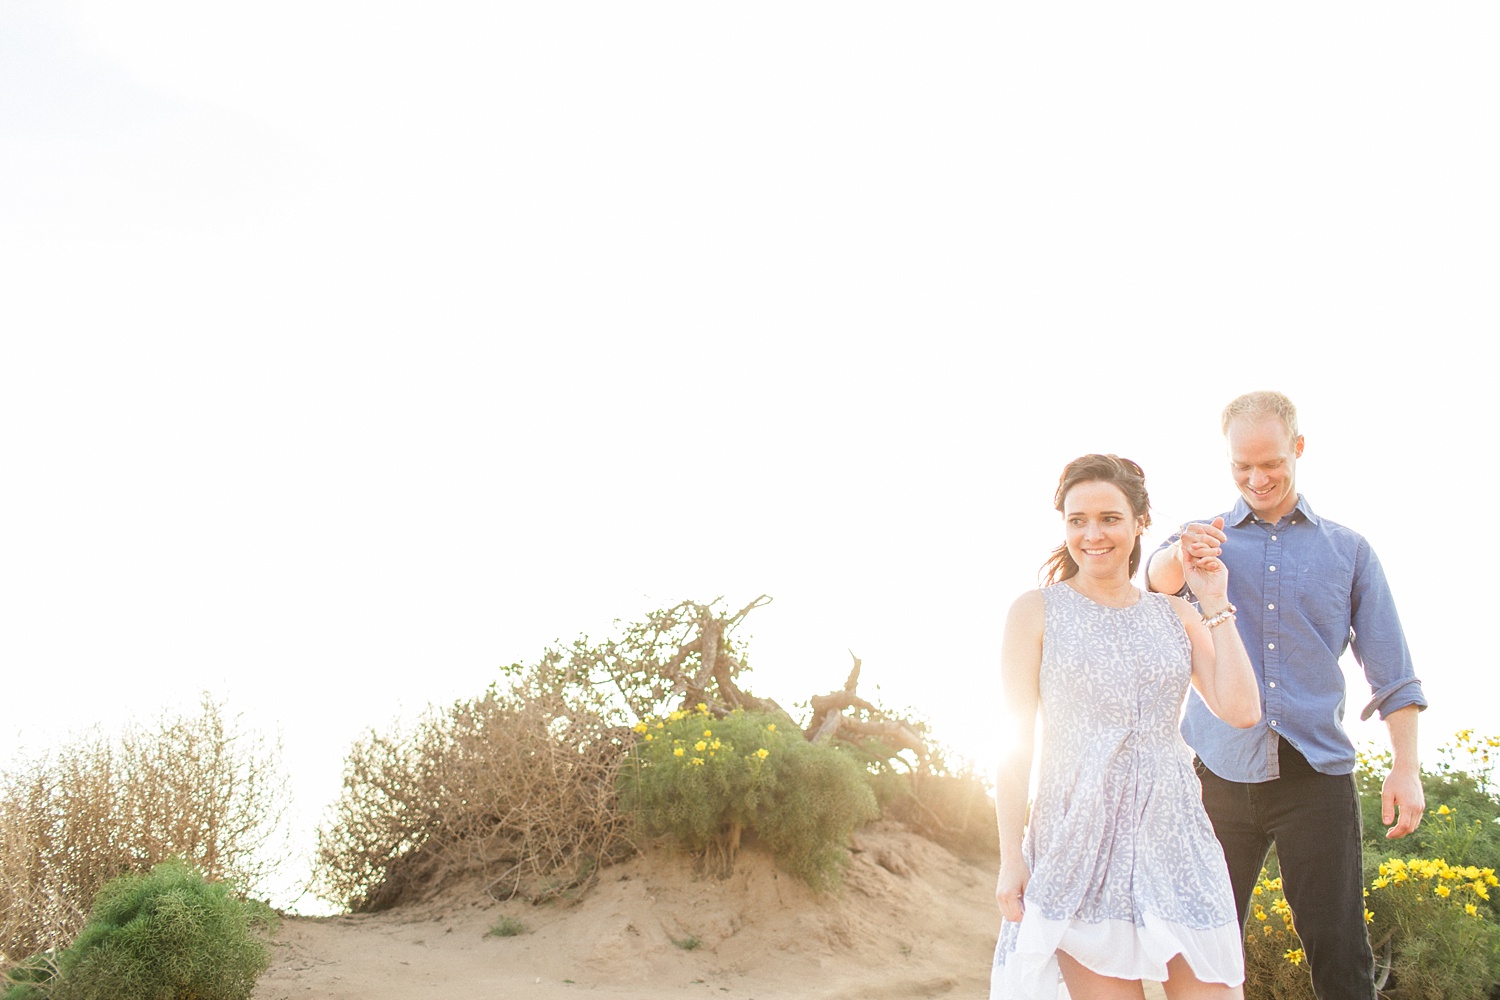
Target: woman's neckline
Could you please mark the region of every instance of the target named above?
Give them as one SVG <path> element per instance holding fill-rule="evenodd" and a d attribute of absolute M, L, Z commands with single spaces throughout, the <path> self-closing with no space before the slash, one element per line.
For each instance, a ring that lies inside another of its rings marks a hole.
<path fill-rule="evenodd" d="M 1099 607 L 1111 610 L 1126 610 L 1138 606 L 1143 599 L 1143 591 L 1131 584 L 1130 591 L 1132 598 L 1129 604 L 1113 605 L 1102 602 L 1084 593 L 1072 584 L 1071 579 L 1062 581 L 1063 585 L 1081 598 Z"/>

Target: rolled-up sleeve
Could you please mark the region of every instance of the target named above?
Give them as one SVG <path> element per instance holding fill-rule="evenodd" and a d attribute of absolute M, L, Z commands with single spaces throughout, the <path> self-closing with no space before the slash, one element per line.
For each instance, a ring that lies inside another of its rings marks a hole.
<path fill-rule="evenodd" d="M 1382 720 L 1392 712 L 1415 704 L 1420 709 L 1428 707 L 1421 683 L 1417 677 L 1388 583 L 1380 562 L 1368 543 L 1362 540 L 1356 558 L 1351 611 L 1351 648 L 1371 687 L 1372 697 L 1360 714 L 1362 721 L 1377 713 Z"/>

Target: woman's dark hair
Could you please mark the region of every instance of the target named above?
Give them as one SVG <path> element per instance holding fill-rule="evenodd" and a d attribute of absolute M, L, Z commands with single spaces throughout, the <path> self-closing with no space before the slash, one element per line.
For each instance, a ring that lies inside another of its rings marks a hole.
<path fill-rule="evenodd" d="M 1149 502 L 1143 470 L 1134 462 L 1112 454 L 1089 454 L 1074 460 L 1065 467 L 1060 477 L 1054 500 L 1056 509 L 1064 513 L 1066 495 L 1074 486 L 1087 482 L 1104 482 L 1119 488 L 1129 504 L 1132 512 L 1146 526 L 1150 525 Z M 1038 573 L 1044 586 L 1060 582 L 1077 574 L 1078 567 L 1064 542 L 1055 549 Z M 1138 534 L 1129 562 L 1129 573 L 1132 578 L 1141 564 L 1142 539 Z"/>

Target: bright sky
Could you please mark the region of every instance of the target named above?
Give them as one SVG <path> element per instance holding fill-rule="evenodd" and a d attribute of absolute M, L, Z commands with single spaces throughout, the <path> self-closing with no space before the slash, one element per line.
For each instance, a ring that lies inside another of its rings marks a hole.
<path fill-rule="evenodd" d="M 0 568 L 0 757 L 44 751 L 72 733 L 222 696 L 248 727 L 282 736 L 304 834 L 337 794 L 345 748 L 364 731 L 483 690 L 501 665 L 681 599 L 776 600 L 750 617 L 754 692 L 790 704 L 841 685 L 851 648 L 864 659 L 866 692 L 928 714 L 940 735 L 984 763 L 994 751 L 1000 623 L 1061 532 L 1050 496 L 1062 464 L 1085 451 L 1116 451 L 1143 463 L 1156 506 L 1155 543 L 1179 520 L 1223 511 L 1234 499 L 1216 423 L 1222 403 L 1248 388 L 1281 388 L 1298 402 L 1308 443 L 1298 483 L 1318 510 L 1365 533 L 1385 563 L 1432 707 L 1422 721 L 1428 749 L 1462 725 L 1488 731 L 1500 688 L 1475 559 L 1488 549 L 1493 464 L 1476 454 L 1494 427 L 1500 167 L 1500 13 L 1481 3 L 1430 8 L 1157 5 L 1017 11 L 998 4 L 787 3 L 217 4 L 5 1 L 0 7 Z M 1350 689 L 1351 718 L 1368 696 L 1362 680 Z"/>

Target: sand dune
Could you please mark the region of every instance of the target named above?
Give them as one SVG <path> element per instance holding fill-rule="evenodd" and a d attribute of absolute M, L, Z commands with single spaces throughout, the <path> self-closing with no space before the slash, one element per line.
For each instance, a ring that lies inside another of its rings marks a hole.
<path fill-rule="evenodd" d="M 993 899 L 994 864 L 966 862 L 930 841 L 890 824 L 876 824 L 858 833 L 851 867 L 841 892 L 819 895 L 753 848 L 741 852 L 733 873 L 724 879 L 695 873 L 690 859 L 665 851 L 647 853 L 603 872 L 600 882 L 578 902 L 533 905 L 520 901 L 496 902 L 474 881 L 447 886 L 428 900 L 377 914 L 285 919 L 274 944 L 273 965 L 257 987 L 254 1000 L 409 1000 L 414 997 L 556 1000 L 584 997 L 655 1000 L 664 996 L 730 1000 L 868 1000 L 933 997 L 979 1000 L 988 996 L 988 974 L 999 918 Z M 508 938 L 488 933 L 505 916 L 521 922 L 528 932 Z M 1163 995 L 1153 983 L 1146 997 Z"/>
<path fill-rule="evenodd" d="M 427 901 L 378 914 L 285 919 L 275 941 L 273 964 L 256 989 L 255 1000 L 298 1000 L 302 998 L 523 997 L 543 999 L 584 996 L 635 998 L 690 995 L 735 1000 L 985 997 L 998 916 L 993 900 L 993 865 L 963 862 L 943 848 L 897 827 L 879 824 L 861 831 L 845 886 L 839 893 L 818 895 L 752 847 L 743 851 L 727 879 L 694 874 L 691 860 L 669 852 L 651 852 L 604 871 L 599 884 L 578 903 L 495 902 L 474 882 L 447 887 Z M 488 934 L 503 915 L 522 922 L 529 932 L 509 938 Z"/>

